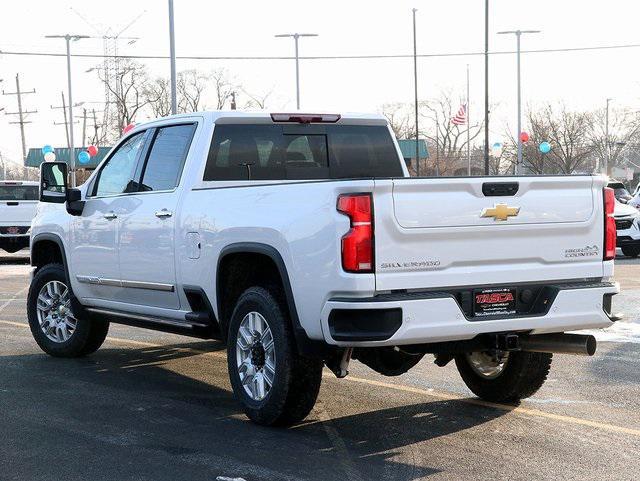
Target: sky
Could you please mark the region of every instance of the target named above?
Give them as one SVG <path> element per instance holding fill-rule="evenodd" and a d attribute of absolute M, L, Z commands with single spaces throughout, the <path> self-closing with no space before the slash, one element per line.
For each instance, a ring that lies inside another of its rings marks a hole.
<path fill-rule="evenodd" d="M 417 8 L 417 49 L 419 54 L 482 52 L 484 48 L 484 1 L 386 0 L 261 1 L 247 0 L 175 0 L 176 55 L 205 56 L 293 56 L 293 39 L 274 38 L 274 34 L 296 32 L 318 33 L 319 37 L 300 39 L 300 56 L 412 54 L 412 8 Z M 140 37 L 132 46 L 122 40 L 118 53 L 137 55 L 169 55 L 167 0 L 72 0 L 5 0 L 0 18 L 0 52 L 64 52 L 64 40 L 44 39 L 44 35 L 72 33 L 101 37 L 109 30 L 118 32 L 137 18 L 122 36 Z M 542 33 L 522 37 L 522 49 L 545 49 L 640 44 L 637 22 L 640 6 L 634 0 L 553 0 L 490 0 L 490 51 L 514 51 L 515 36 L 496 34 L 501 30 L 536 29 Z M 579 110 L 603 108 L 607 97 L 612 99 L 612 108 L 640 110 L 640 47 L 579 52 L 528 53 L 522 54 L 522 91 L 524 107 L 536 108 L 549 103 Z M 301 60 L 301 110 L 378 112 L 384 103 L 413 102 L 413 59 Z M 39 111 L 29 116 L 26 127 L 27 147 L 66 146 L 64 128 L 53 123 L 62 121 L 62 111 L 49 108 L 61 104 L 60 91 L 67 91 L 66 58 L 0 54 L 0 89 L 15 92 L 15 75 L 19 72 L 22 90 L 37 90 L 23 98 L 24 109 Z M 295 108 L 295 73 L 293 60 L 177 60 L 178 71 L 195 68 L 206 71 L 223 68 L 248 91 L 262 94 L 270 91 L 269 108 L 277 111 Z M 482 55 L 419 58 L 418 64 L 418 90 L 421 101 L 436 97 L 443 89 L 463 101 L 465 93 L 465 69 L 470 65 L 470 112 L 472 124 L 481 120 L 484 104 L 484 72 Z M 494 108 L 489 142 L 504 141 L 506 128 L 516 129 L 516 59 L 514 54 L 492 55 L 490 61 L 490 98 Z M 73 100 L 98 109 L 104 92 L 95 72 L 85 71 L 101 63 L 99 59 L 72 58 Z M 17 119 L 3 113 L 17 111 L 16 96 L 0 97 L 0 151 L 5 159 L 20 161 L 21 149 L 19 126 L 7 123 Z M 102 54 L 102 39 L 92 38 L 72 43 L 72 53 Z M 143 60 L 153 76 L 169 76 L 169 60 Z M 81 124 L 76 124 L 76 138 L 80 137 Z"/>

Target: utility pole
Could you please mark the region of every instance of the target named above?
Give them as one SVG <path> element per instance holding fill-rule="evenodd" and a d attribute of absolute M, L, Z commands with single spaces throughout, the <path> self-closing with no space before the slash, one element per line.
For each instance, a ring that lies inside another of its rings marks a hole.
<path fill-rule="evenodd" d="M 609 127 L 609 107 L 611 98 L 607 98 L 606 101 L 605 129 L 605 149 L 604 170 L 603 174 L 608 175 L 608 167 L 610 159 L 610 150 Z"/>
<path fill-rule="evenodd" d="M 435 169 L 436 177 L 440 176 L 439 175 L 439 127 L 438 112 L 436 112 L 435 115 L 435 127 L 436 133 L 435 131 L 436 149 L 436 160 Z"/>
<path fill-rule="evenodd" d="M 37 113 L 37 110 L 29 111 L 23 110 L 22 103 L 22 95 L 35 93 L 35 89 L 28 91 L 20 91 L 19 74 L 16 74 L 16 92 L 8 92 L 2 91 L 3 95 L 16 95 L 18 104 L 18 112 L 6 112 L 5 115 L 18 115 L 18 121 L 8 123 L 13 124 L 19 124 L 20 126 L 22 146 L 23 162 L 26 162 L 27 152 L 24 125 L 32 122 L 25 120 L 25 116 L 33 113 Z M 23 172 L 26 178 L 26 164 Z"/>
<path fill-rule="evenodd" d="M 86 146 L 86 137 L 87 117 L 87 109 L 83 107 L 83 115 L 81 116 L 76 117 L 78 118 L 82 118 L 82 139 L 81 148 L 87 147 Z"/>
<path fill-rule="evenodd" d="M 71 174 L 71 181 L 72 187 L 76 187 L 76 164 L 74 143 L 73 114 L 72 86 L 71 67 L 71 63 L 70 44 L 71 40 L 76 41 L 85 38 L 90 38 L 85 35 L 76 35 L 66 34 L 64 35 L 49 35 L 44 38 L 61 38 L 65 40 L 66 46 L 67 71 L 68 83 L 69 117 L 70 121 L 69 126 L 69 131 L 70 147 L 69 147 Z"/>
<path fill-rule="evenodd" d="M 69 135 L 67 111 L 67 106 L 65 101 L 64 92 L 61 92 L 62 105 L 56 106 L 51 105 L 50 107 L 52 110 L 61 109 L 63 110 L 63 122 L 59 122 L 53 121 L 54 125 L 65 125 L 65 131 L 67 143 L 67 147 L 70 149 L 71 145 Z"/>
<path fill-rule="evenodd" d="M 311 33 L 294 33 L 290 34 L 278 34 L 274 36 L 280 38 L 293 38 L 295 45 L 295 64 L 296 86 L 296 107 L 299 111 L 300 107 L 300 92 L 299 69 L 299 38 L 304 37 L 317 37 L 319 34 Z"/>
<path fill-rule="evenodd" d="M 468 172 L 468 176 L 471 176 L 471 168 L 470 145 L 470 103 L 469 99 L 470 95 L 469 80 L 469 66 L 467 63 L 466 70 L 466 118 L 466 130 L 467 152 Z"/>
<path fill-rule="evenodd" d="M 417 48 L 416 25 L 416 14 L 417 8 L 412 8 L 413 18 L 413 52 L 414 74 L 414 103 L 415 125 L 415 143 L 416 165 L 416 173 L 419 178 L 420 174 L 420 168 L 419 145 L 419 136 L 418 113 L 419 108 L 418 105 L 418 86 L 417 63 Z"/>
<path fill-rule="evenodd" d="M 97 147 L 99 143 L 98 129 L 99 129 L 97 120 L 96 111 L 95 109 L 92 109 L 92 114 L 94 125 L 93 124 L 94 132 L 94 140 L 93 142 Z"/>
<path fill-rule="evenodd" d="M 484 118 L 485 122 L 484 137 L 484 170 L 485 175 L 489 175 L 489 0 L 485 0 L 485 39 L 484 62 L 485 86 L 485 107 Z"/>
<path fill-rule="evenodd" d="M 523 160 L 522 155 L 523 145 L 521 137 L 522 132 L 521 127 L 521 64 L 520 60 L 521 56 L 521 35 L 530 33 L 532 34 L 541 32 L 538 30 L 514 30 L 512 31 L 502 31 L 497 34 L 515 34 L 516 38 L 517 50 L 516 52 L 517 56 L 517 143 L 517 161 L 515 165 L 515 174 L 518 175 L 523 164 Z"/>
<path fill-rule="evenodd" d="M 169 16 L 169 29 L 170 51 L 170 66 L 171 88 L 171 112 L 174 116 L 177 112 L 177 89 L 176 85 L 177 81 L 176 70 L 175 36 L 174 25 L 174 9 L 173 0 L 168 0 Z"/>

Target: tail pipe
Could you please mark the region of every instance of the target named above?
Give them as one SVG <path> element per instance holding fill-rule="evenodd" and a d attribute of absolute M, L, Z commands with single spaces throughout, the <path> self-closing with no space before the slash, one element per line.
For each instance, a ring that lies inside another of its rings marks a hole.
<path fill-rule="evenodd" d="M 595 354 L 597 346 L 597 341 L 593 335 L 569 334 L 559 333 L 557 334 L 547 334 L 527 336 L 519 336 L 519 342 L 520 350 L 530 352 L 558 353 L 591 356 Z"/>

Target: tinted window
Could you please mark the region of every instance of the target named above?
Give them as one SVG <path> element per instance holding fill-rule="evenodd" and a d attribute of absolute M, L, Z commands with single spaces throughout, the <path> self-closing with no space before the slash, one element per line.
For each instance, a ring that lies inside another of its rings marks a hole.
<path fill-rule="evenodd" d="M 330 125 L 313 126 L 252 125 L 217 125 L 215 129 L 203 180 L 312 179 L 341 178 L 399 177 L 403 175 L 399 157 L 387 128 L 383 126 L 352 126 Z"/>
<path fill-rule="evenodd" d="M 25 185 L 21 186 L 17 185 L 0 185 L 0 201 L 12 201 L 35 200 L 39 200 L 39 187 L 36 185 Z"/>
<path fill-rule="evenodd" d="M 134 190 L 133 185 L 137 186 L 135 176 L 138 155 L 144 143 L 144 136 L 142 132 L 133 136 L 120 146 L 110 158 L 100 173 L 95 191 L 95 195 L 101 196 L 108 195 L 115 195 Z"/>
<path fill-rule="evenodd" d="M 195 129 L 194 124 L 165 127 L 158 129 L 147 159 L 140 190 L 145 191 L 171 190 L 177 186 Z"/>

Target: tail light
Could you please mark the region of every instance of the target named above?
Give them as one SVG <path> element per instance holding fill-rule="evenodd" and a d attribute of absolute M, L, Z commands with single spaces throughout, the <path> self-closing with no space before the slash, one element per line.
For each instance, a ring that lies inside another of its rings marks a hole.
<path fill-rule="evenodd" d="M 613 189 L 609 188 L 604 188 L 603 191 L 604 203 L 605 221 L 604 228 L 605 226 L 604 243 L 604 260 L 612 260 L 615 258 L 616 248 L 616 229 L 615 220 L 613 216 L 615 205 L 615 198 Z"/>
<path fill-rule="evenodd" d="M 374 249 L 373 226 L 373 205 L 371 194 L 347 194 L 338 196 L 337 210 L 350 218 L 351 228 L 342 238 L 342 265 L 344 270 L 348 272 L 367 273 L 373 272 L 373 253 Z"/>

